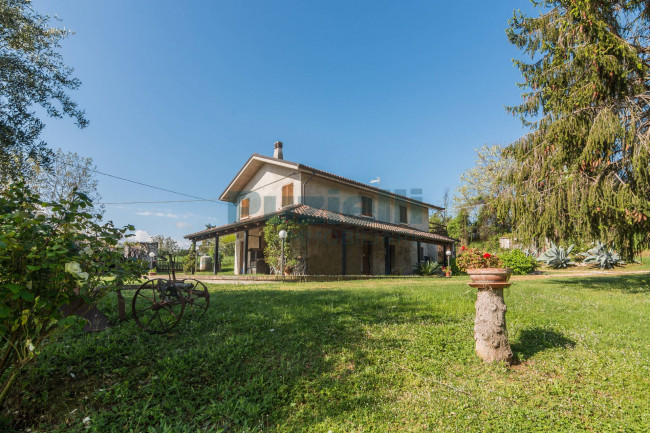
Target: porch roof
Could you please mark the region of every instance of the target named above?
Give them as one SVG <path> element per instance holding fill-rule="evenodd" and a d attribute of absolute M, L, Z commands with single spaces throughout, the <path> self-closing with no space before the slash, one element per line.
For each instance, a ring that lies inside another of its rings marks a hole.
<path fill-rule="evenodd" d="M 305 220 L 314 224 L 331 224 L 332 228 L 339 228 L 343 229 L 352 228 L 380 232 L 396 236 L 400 236 L 428 243 L 454 243 L 459 241 L 450 237 L 424 231 L 402 224 L 387 223 L 366 217 L 348 215 L 322 209 L 318 209 L 304 204 L 296 204 L 271 213 L 256 217 L 248 218 L 234 223 L 189 234 L 185 238 L 194 241 L 199 241 L 223 235 L 234 233 L 245 229 L 261 227 L 272 217 L 277 216 L 295 217 L 301 220 Z"/>

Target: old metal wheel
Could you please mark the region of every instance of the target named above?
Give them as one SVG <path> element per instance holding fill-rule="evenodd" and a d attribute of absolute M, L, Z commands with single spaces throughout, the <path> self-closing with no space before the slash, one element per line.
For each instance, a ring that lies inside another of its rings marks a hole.
<path fill-rule="evenodd" d="M 153 333 L 164 333 L 176 326 L 181 319 L 183 315 L 185 307 L 185 297 L 178 285 L 169 280 L 159 278 L 147 281 L 138 288 L 133 297 L 132 304 L 132 314 L 134 319 L 139 326 L 148 332 Z"/>
<path fill-rule="evenodd" d="M 193 319 L 201 317 L 208 309 L 210 301 L 210 294 L 205 284 L 200 281 L 193 279 L 186 279 L 181 282 L 185 284 L 184 292 L 186 296 L 185 301 L 187 311 Z"/>

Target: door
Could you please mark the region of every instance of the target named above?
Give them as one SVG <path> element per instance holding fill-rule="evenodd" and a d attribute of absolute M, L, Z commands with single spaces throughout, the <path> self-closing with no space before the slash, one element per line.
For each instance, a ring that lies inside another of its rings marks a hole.
<path fill-rule="evenodd" d="M 372 274 L 372 241 L 364 241 L 363 244 L 362 270 L 362 274 L 368 275 Z"/>

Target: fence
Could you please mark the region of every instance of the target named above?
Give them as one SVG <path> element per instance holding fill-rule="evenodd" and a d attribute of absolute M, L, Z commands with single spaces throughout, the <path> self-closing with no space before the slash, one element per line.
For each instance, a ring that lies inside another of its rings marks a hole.
<path fill-rule="evenodd" d="M 155 267 L 156 267 L 156 271 L 160 273 L 163 272 L 170 272 L 171 270 L 171 262 L 166 260 L 158 260 Z M 174 264 L 174 271 L 183 271 L 183 265 L 182 261 L 176 261 Z"/>

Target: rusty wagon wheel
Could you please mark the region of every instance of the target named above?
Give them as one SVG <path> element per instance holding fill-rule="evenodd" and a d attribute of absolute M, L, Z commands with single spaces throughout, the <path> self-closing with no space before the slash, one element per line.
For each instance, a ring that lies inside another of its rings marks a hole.
<path fill-rule="evenodd" d="M 207 311 L 210 301 L 210 295 L 207 288 L 203 282 L 193 279 L 186 279 L 181 281 L 184 285 L 185 300 L 186 310 L 190 313 L 192 318 L 199 318 Z"/>
<path fill-rule="evenodd" d="M 133 297 L 132 304 L 132 314 L 134 319 L 139 326 L 148 332 L 153 333 L 164 333 L 168 331 L 178 324 L 182 317 L 185 307 L 185 296 L 179 284 L 169 280 L 159 278 L 147 281 L 138 288 Z"/>

